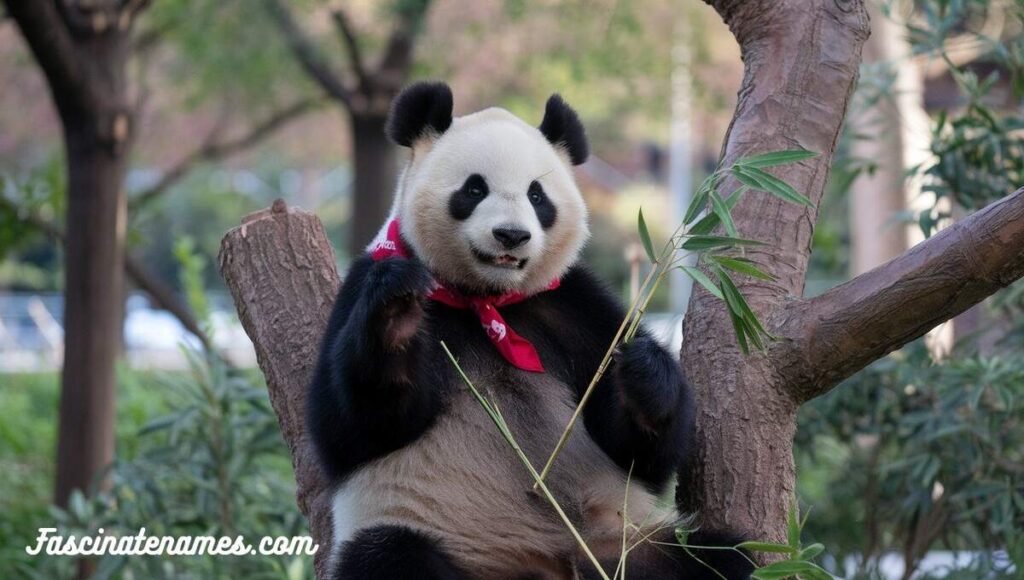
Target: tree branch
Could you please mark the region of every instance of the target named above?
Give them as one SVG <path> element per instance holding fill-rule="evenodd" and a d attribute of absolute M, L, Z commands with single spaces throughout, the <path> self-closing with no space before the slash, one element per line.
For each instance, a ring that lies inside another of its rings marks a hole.
<path fill-rule="evenodd" d="M 3 0 L 8 16 L 16 22 L 21 33 L 49 82 L 55 103 L 64 115 L 68 108 L 83 108 L 85 104 L 83 96 L 89 93 L 84 76 L 85 72 L 79 61 L 73 39 L 54 1 Z"/>
<path fill-rule="evenodd" d="M 316 363 L 321 335 L 326 327 L 332 305 L 340 285 L 333 252 L 321 222 L 312 214 L 286 207 L 283 201 L 277 200 L 272 207 L 245 217 L 241 226 L 228 232 L 223 239 L 219 256 L 220 271 L 232 295 L 242 324 L 255 347 L 259 365 L 266 379 L 271 401 L 290 452 L 297 482 L 297 502 L 301 512 L 309 519 L 311 536 L 320 546 L 315 558 L 317 578 L 324 578 L 331 537 L 330 490 L 305 427 L 307 387 Z"/>
<path fill-rule="evenodd" d="M 139 55 L 147 53 L 156 47 L 164 37 L 181 23 L 182 18 L 176 18 L 148 28 L 135 35 L 132 41 L 132 54 Z"/>
<path fill-rule="evenodd" d="M 212 138 L 216 131 L 209 136 L 200 147 L 187 155 L 164 173 L 158 182 L 149 188 L 133 196 L 129 202 L 129 210 L 134 211 L 145 206 L 157 198 L 187 175 L 197 164 L 214 162 L 241 152 L 253 146 L 294 120 L 317 108 L 321 103 L 321 99 L 305 99 L 279 110 L 251 128 L 244 134 L 236 138 L 214 143 Z"/>
<path fill-rule="evenodd" d="M 366 70 L 363 57 L 359 46 L 357 37 L 346 14 L 342 8 L 338 7 L 331 10 L 331 14 L 336 27 L 346 47 L 351 65 L 358 79 L 360 87 L 365 91 L 372 85 L 372 80 Z"/>
<path fill-rule="evenodd" d="M 403 4 L 399 9 L 397 22 L 389 38 L 378 66 L 375 75 L 378 81 L 386 86 L 404 83 L 408 72 L 411 67 L 414 42 L 416 37 L 422 28 L 425 18 L 431 4 L 431 0 L 415 0 Z M 394 91 L 401 86 L 393 86 Z"/>
<path fill-rule="evenodd" d="M 202 344 L 205 350 L 216 353 L 215 347 L 209 336 L 201 327 L 193 315 L 190 308 L 180 299 L 170 286 L 166 284 L 156 276 L 133 255 L 125 253 L 125 271 L 133 283 L 149 297 L 155 306 L 175 316 L 187 331 L 194 335 Z M 220 357 L 226 361 L 225 356 Z"/>
<path fill-rule="evenodd" d="M 1024 193 L 1023 189 L 971 215 L 887 263 L 813 299 L 793 303 L 780 314 L 779 334 L 786 339 L 772 348 L 772 357 L 798 399 L 803 401 L 826 393 L 839 382 L 878 358 L 921 336 L 934 327 L 964 311 L 1024 275 Z"/>
<path fill-rule="evenodd" d="M 202 329 L 190 310 L 178 297 L 174 291 L 145 267 L 143 263 L 126 252 L 125 257 L 125 270 L 132 282 L 151 299 L 155 306 L 175 316 L 186 330 L 192 334 L 210 351 L 214 353 L 214 346 L 209 336 Z M 23 211 L 18 205 L 6 197 L 0 196 L 0 206 L 6 207 L 21 219 L 57 242 L 64 242 L 65 232 L 55 224 L 35 213 Z"/>
<path fill-rule="evenodd" d="M 341 80 L 322 57 L 313 42 L 298 26 L 288 7 L 279 0 L 264 0 L 264 6 L 267 12 L 285 38 L 293 54 L 307 73 L 311 77 L 318 83 L 327 94 L 349 106 L 351 101 L 351 93 Z"/>

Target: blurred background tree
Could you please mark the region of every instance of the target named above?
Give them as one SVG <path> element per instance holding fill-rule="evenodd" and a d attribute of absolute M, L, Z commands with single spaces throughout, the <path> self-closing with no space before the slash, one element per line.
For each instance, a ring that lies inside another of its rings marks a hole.
<path fill-rule="evenodd" d="M 694 179 L 713 169 L 743 71 L 737 46 L 715 13 L 697 2 L 646 2 L 392 0 L 347 2 L 206 0 L 6 2 L 0 31 L 0 290 L 0 409 L 0 471 L 15 493 L 0 503 L 0 543 L 20 549 L 48 516 L 49 490 L 57 484 L 62 525 L 94 527 L 105 518 L 122 531 L 149 521 L 174 535 L 221 528 L 217 508 L 177 520 L 151 502 L 196 506 L 208 482 L 237 494 L 238 531 L 292 534 L 299 524 L 283 449 L 277 441 L 230 448 L 245 472 L 218 483 L 198 442 L 195 464 L 166 447 L 175 424 L 180 438 L 202 435 L 202 415 L 174 392 L 215 387 L 229 413 L 255 413 L 253 429 L 232 427 L 243 441 L 267 425 L 265 394 L 245 369 L 254 363 L 212 267 L 181 274 L 188 255 L 212 262 L 221 235 L 243 215 L 280 198 L 315 211 L 324 220 L 343 266 L 372 237 L 389 207 L 398 157 L 381 130 L 389 99 L 409 79 L 440 78 L 454 86 L 457 114 L 497 104 L 538 122 L 546 95 L 560 91 L 582 114 L 597 154 L 578 174 L 592 211 L 594 236 L 586 257 L 627 296 L 632 266 L 623 251 L 635 242 L 635 208 L 644 205 L 655 234 L 671 227 L 667 181 L 675 46 L 688 46 L 693 58 L 686 71 L 695 111 L 689 122 Z M 1020 570 L 1024 495 L 1019 453 L 1024 290 L 1018 285 L 954 322 L 944 353 L 915 346 L 882 361 L 805 410 L 799 438 L 800 494 L 813 509 L 806 533 L 834 554 L 836 572 L 849 554 L 862 577 L 880 577 L 885 554 L 897 553 L 914 568 L 934 550 L 1006 551 Z M 1021 173 L 1022 19 L 1020 3 L 1009 0 L 924 0 L 873 3 L 873 36 L 816 235 L 806 294 L 816 294 L 864 270 L 1023 184 Z M 168 569 L 140 563 L 135 575 L 228 574 L 178 560 Z M 0 575 L 68 573 L 21 557 Z M 293 562 L 249 563 L 230 571 L 285 576 Z M 45 346 L 22 348 L 49 327 L 64 357 Z M 177 471 L 154 471 L 158 461 L 179 463 L 196 481 Z M 85 512 L 69 506 L 72 488 L 84 491 Z M 206 288 L 208 315 L 195 305 L 196 285 Z M 204 353 L 197 358 L 179 355 L 179 340 Z M 173 344 L 163 352 L 148 348 L 161 333 Z M 38 296 L 53 320 L 25 306 Z M 166 426 L 137 436 L 146 424 L 166 418 Z M 59 397 L 54 370 L 63 361 L 63 392 Z M 1001 571 L 1006 560 L 969 564 Z M 89 496 L 105 473 L 108 491 Z M 146 297 L 146 307 L 132 308 L 134 291 Z M 178 323 L 159 319 L 155 310 L 169 311 Z"/>

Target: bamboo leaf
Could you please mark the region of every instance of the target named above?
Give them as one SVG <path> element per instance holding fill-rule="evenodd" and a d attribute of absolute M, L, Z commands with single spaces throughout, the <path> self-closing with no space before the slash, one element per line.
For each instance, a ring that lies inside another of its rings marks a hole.
<path fill-rule="evenodd" d="M 735 164 L 749 167 L 768 167 L 793 163 L 816 157 L 818 153 L 800 149 L 798 150 L 787 150 L 771 152 L 741 159 Z"/>
<path fill-rule="evenodd" d="M 724 269 L 716 265 L 712 269 L 720 281 L 723 294 L 729 309 L 741 348 L 745 354 L 749 354 L 748 341 L 758 350 L 763 350 L 765 346 L 762 337 L 768 335 L 740 292 Z"/>
<path fill-rule="evenodd" d="M 691 531 L 681 527 L 677 527 L 675 530 L 675 536 L 677 541 L 679 545 L 684 546 L 688 545 L 688 539 Z"/>
<path fill-rule="evenodd" d="M 718 216 L 727 234 L 731 237 L 738 237 L 738 233 L 734 222 L 732 218 L 730 209 L 717 191 L 712 190 L 709 194 L 714 214 Z"/>
<path fill-rule="evenodd" d="M 682 270 L 702 286 L 710 293 L 719 299 L 725 300 L 721 291 L 699 268 L 688 266 L 678 266 Z"/>
<path fill-rule="evenodd" d="M 683 243 L 681 247 L 686 250 L 703 250 L 715 248 L 731 247 L 739 245 L 756 246 L 765 245 L 758 241 L 732 237 L 705 235 L 690 235 L 686 242 Z"/>
<path fill-rule="evenodd" d="M 645 251 L 650 261 L 653 263 L 657 262 L 649 232 L 643 216 L 642 209 L 638 212 L 638 231 Z"/>
<path fill-rule="evenodd" d="M 730 296 L 737 307 L 737 311 L 755 332 L 755 334 L 767 334 L 760 322 L 747 303 L 745 298 L 735 285 L 730 276 L 722 268 L 715 268 L 715 271 L 721 281 L 723 293 L 729 298 Z"/>
<path fill-rule="evenodd" d="M 810 560 L 820 554 L 824 551 L 824 546 L 820 543 L 814 543 L 800 551 L 799 556 L 800 560 Z"/>
<path fill-rule="evenodd" d="M 706 215 L 693 226 L 689 229 L 688 234 L 697 235 L 702 235 L 709 234 L 719 225 L 720 221 L 716 213 L 712 212 Z M 725 204 L 729 210 L 731 216 L 731 211 L 738 203 L 743 194 L 750 189 L 747 185 L 742 185 L 727 198 L 724 198 Z"/>
<path fill-rule="evenodd" d="M 789 202 L 812 207 L 813 203 L 808 199 L 798 193 L 788 184 L 776 177 L 758 168 L 737 165 L 732 168 L 733 174 L 739 181 L 751 187 L 765 191 Z"/>
<path fill-rule="evenodd" d="M 726 302 L 727 310 L 734 327 L 734 331 L 739 345 L 744 355 L 749 355 L 750 352 L 748 343 L 746 338 L 747 334 L 747 330 L 744 322 L 742 318 L 735 309 L 735 306 L 727 295 Z"/>
<path fill-rule="evenodd" d="M 684 217 L 684 224 L 690 224 L 704 208 L 706 204 L 708 196 L 708 191 L 706 190 L 698 193 L 691 201 Z"/>
<path fill-rule="evenodd" d="M 789 545 L 795 549 L 799 549 L 800 545 L 800 536 L 799 507 L 796 500 L 794 498 L 793 505 L 788 513 L 787 532 Z"/>
<path fill-rule="evenodd" d="M 787 545 L 773 543 L 752 541 L 747 541 L 736 546 L 737 548 L 752 551 L 779 553 L 795 553 L 794 549 Z"/>
<path fill-rule="evenodd" d="M 760 279 L 765 280 L 775 280 L 773 276 L 764 272 L 755 266 L 751 261 L 744 259 L 721 256 L 711 256 L 713 260 L 728 269 Z"/>

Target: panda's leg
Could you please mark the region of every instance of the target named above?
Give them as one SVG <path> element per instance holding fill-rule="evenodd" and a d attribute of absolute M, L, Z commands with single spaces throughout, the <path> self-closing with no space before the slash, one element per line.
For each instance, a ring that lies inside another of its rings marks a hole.
<path fill-rule="evenodd" d="M 328 577 L 332 580 L 402 580 L 411 579 L 434 580 L 469 580 L 470 576 L 460 569 L 435 539 L 406 527 L 394 525 L 384 525 L 361 530 L 350 540 L 341 546 L 340 555 L 332 574 Z"/>
<path fill-rule="evenodd" d="M 674 530 L 667 529 L 654 535 L 649 540 L 631 549 L 626 558 L 626 578 L 640 578 L 655 580 L 749 580 L 754 568 L 748 558 L 734 550 L 690 548 L 685 549 L 675 544 Z M 691 534 L 687 541 L 689 546 L 705 546 L 719 548 L 734 546 L 743 541 L 731 535 L 699 531 Z M 581 575 L 584 580 L 596 580 L 601 577 L 585 557 L 581 562 Z M 610 575 L 618 567 L 619 557 L 617 553 L 614 557 L 606 557 L 599 560 L 606 573 Z"/>

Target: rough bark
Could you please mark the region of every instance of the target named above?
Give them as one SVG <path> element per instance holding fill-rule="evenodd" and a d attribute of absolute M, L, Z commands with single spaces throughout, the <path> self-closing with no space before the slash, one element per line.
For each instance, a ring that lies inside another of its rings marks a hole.
<path fill-rule="evenodd" d="M 320 547 L 316 557 L 317 578 L 322 576 L 331 536 L 329 493 L 305 427 L 305 400 L 309 381 L 317 359 L 319 342 L 339 287 L 334 255 L 321 223 L 314 215 L 288 208 L 279 199 L 273 207 L 247 216 L 241 226 L 228 232 L 222 242 L 219 257 L 220 271 L 231 293 L 244 328 L 254 345 L 259 365 L 266 379 L 272 404 L 291 455 L 297 483 L 297 500 L 300 511 L 309 518 L 311 535 Z"/>
<path fill-rule="evenodd" d="M 1024 275 L 1024 189 L 975 214 L 890 261 L 815 299 L 800 300 L 817 210 L 785 203 L 765 194 L 747 195 L 733 214 L 743 236 L 765 241 L 768 245 L 746 251 L 775 281 L 741 280 L 739 287 L 772 333 L 780 338 L 767 352 L 745 357 L 739 353 L 725 308 L 702 289 L 694 293 L 684 326 L 683 362 L 698 395 L 698 446 L 695 463 L 677 494 L 682 508 L 699 513 L 704 526 L 734 528 L 750 537 L 778 541 L 785 538 L 785 520 L 796 487 L 791 445 L 798 405 L 833 388 L 843 378 L 961 312 Z M 737 110 L 723 149 L 725 165 L 746 154 L 799 147 L 822 153 L 813 160 L 775 169 L 775 173 L 817 204 L 821 197 L 835 144 L 857 74 L 861 48 L 868 31 L 867 15 L 860 0 L 822 0 L 818 1 L 713 2 L 739 41 L 746 67 Z"/>
<path fill-rule="evenodd" d="M 971 215 L 887 263 L 815 298 L 790 304 L 779 321 L 779 332 L 784 339 L 771 354 L 785 374 L 793 394 L 800 400 L 807 400 L 825 393 L 840 381 L 875 360 L 925 333 L 937 325 L 953 317 L 1024 275 L 1024 193 L 1023 189 Z"/>
<path fill-rule="evenodd" d="M 144 2 L 24 2 L 5 0 L 8 13 L 14 19 L 45 76 L 63 128 L 68 183 L 65 252 L 65 350 L 59 420 L 55 501 L 64 506 L 72 490 L 89 491 L 113 458 L 114 397 L 115 389 L 114 366 L 120 343 L 126 201 L 122 184 L 126 169 L 134 118 L 128 102 L 127 66 L 132 25 Z"/>
<path fill-rule="evenodd" d="M 683 364 L 696 391 L 698 443 L 691 471 L 676 495 L 682 509 L 697 512 L 704 527 L 734 529 L 752 538 L 778 541 L 785 540 L 786 518 L 795 489 L 795 470 L 792 449 L 797 401 L 783 390 L 783 378 L 766 355 L 741 355 L 725 308 L 704 290 L 693 293 L 684 327 Z M 725 165 L 743 156 L 774 150 L 802 148 L 820 153 L 815 159 L 777 169 L 775 173 L 817 204 L 823 192 L 833 152 L 857 76 L 862 45 L 868 34 L 868 18 L 861 2 L 832 0 L 711 1 L 739 42 L 746 68 L 735 115 L 722 149 Z M 770 243 L 746 253 L 777 279 L 772 282 L 744 279 L 738 285 L 762 320 L 769 320 L 788 299 L 801 296 L 817 210 L 787 203 L 767 194 L 752 191 L 737 207 L 733 215 L 743 236 Z"/>

